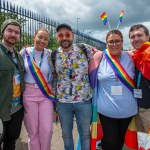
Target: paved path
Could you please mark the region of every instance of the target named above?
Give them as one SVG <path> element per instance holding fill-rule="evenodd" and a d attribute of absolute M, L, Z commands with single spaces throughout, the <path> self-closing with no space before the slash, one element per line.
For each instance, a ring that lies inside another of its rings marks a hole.
<path fill-rule="evenodd" d="M 53 133 L 51 146 L 51 150 L 64 150 L 63 148 L 63 144 L 61 132 L 60 123 L 58 123 L 57 127 L 55 123 L 53 125 Z M 28 150 L 27 139 L 28 141 L 27 137 L 27 133 L 25 129 L 24 125 L 22 125 L 22 130 L 20 138 L 17 140 L 17 145 L 16 150 Z M 73 131 L 75 143 L 76 145 L 77 137 L 76 139 L 77 135 L 77 130 L 76 125 L 74 125 L 74 129 Z"/>
<path fill-rule="evenodd" d="M 61 136 L 61 132 L 60 123 L 58 123 L 57 127 L 55 123 L 53 125 L 53 134 L 51 146 L 51 150 L 64 150 L 63 145 L 62 137 Z M 20 138 L 18 139 L 17 144 L 16 150 L 28 150 L 27 137 L 27 133 L 24 127 L 24 125 L 22 125 L 22 130 Z M 78 135 L 77 134 L 77 130 L 76 123 L 74 123 L 74 128 L 73 132 L 75 144 L 76 145 Z M 125 148 L 122 150 L 130 150 L 126 148 Z"/>

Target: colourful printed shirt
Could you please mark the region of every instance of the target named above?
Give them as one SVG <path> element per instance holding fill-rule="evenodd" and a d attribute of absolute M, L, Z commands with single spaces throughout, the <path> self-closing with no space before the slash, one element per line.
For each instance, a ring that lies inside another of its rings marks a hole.
<path fill-rule="evenodd" d="M 59 102 L 68 103 L 73 103 L 87 101 L 91 99 L 92 95 L 92 90 L 89 82 L 88 71 L 88 59 L 91 59 L 93 55 L 91 50 L 89 46 L 85 45 L 86 47 L 88 58 L 87 60 L 87 58 L 83 51 L 76 46 L 74 44 L 73 47 L 69 52 L 63 52 L 61 48 L 58 48 L 56 58 L 55 64 L 56 68 L 57 76 L 57 98 Z"/>
<path fill-rule="evenodd" d="M 15 64 L 17 65 L 15 65 L 14 70 L 13 85 L 13 98 L 11 99 L 12 103 L 11 114 L 13 114 L 19 110 L 21 108 L 22 108 L 21 100 L 20 98 L 21 94 L 21 90 L 20 77 L 18 67 L 15 67 L 18 66 L 18 61 L 15 55 L 15 53 L 12 54 L 12 55 L 14 63 Z"/>

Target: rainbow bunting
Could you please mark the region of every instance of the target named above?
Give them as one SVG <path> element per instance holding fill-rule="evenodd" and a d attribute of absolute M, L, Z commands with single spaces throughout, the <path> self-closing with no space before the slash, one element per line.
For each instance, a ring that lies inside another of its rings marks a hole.
<path fill-rule="evenodd" d="M 119 21 L 122 22 L 122 19 L 124 15 L 124 11 L 123 9 L 120 13 Z"/>
<path fill-rule="evenodd" d="M 54 102 L 56 102 L 54 94 L 49 87 L 45 79 L 40 70 L 40 67 L 37 66 L 34 60 L 31 59 L 29 54 L 26 49 L 25 53 L 27 57 L 27 60 L 29 68 L 32 74 L 34 79 L 35 79 L 36 82 L 43 94 L 49 99 Z"/>
<path fill-rule="evenodd" d="M 103 51 L 104 55 L 106 58 L 108 62 L 119 79 L 132 93 L 133 91 L 133 90 L 135 87 L 134 81 L 132 79 L 127 73 L 119 62 L 120 61 L 116 61 L 118 60 L 114 58 L 114 56 L 109 53 L 107 49 Z"/>
<path fill-rule="evenodd" d="M 105 26 L 107 24 L 108 20 L 107 19 L 107 15 L 105 11 L 103 14 L 102 12 L 102 15 L 100 17 L 102 20 Z"/>

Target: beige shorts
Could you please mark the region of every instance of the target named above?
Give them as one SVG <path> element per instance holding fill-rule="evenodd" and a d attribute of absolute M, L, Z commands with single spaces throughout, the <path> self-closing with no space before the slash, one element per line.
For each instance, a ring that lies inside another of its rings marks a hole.
<path fill-rule="evenodd" d="M 139 107 L 139 112 L 137 116 L 136 117 L 136 123 L 138 131 L 148 133 L 150 129 L 150 109 L 146 109 Z"/>

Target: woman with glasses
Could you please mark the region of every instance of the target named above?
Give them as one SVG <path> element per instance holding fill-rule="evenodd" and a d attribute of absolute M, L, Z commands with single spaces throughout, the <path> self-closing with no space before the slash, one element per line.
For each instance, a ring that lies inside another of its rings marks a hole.
<path fill-rule="evenodd" d="M 29 149 L 32 150 L 50 150 L 51 144 L 52 134 L 53 112 L 53 106 L 54 98 L 51 86 L 52 68 L 50 58 L 50 53 L 48 49 L 46 49 L 48 45 L 49 37 L 49 32 L 44 28 L 39 28 L 34 35 L 34 46 L 32 47 L 27 47 L 21 50 L 20 54 L 21 53 L 24 59 L 25 71 L 25 91 L 23 97 L 23 102 L 25 110 L 25 114 L 24 121 L 26 129 L 28 134 L 29 140 Z"/>
<path fill-rule="evenodd" d="M 97 52 L 94 56 L 89 65 L 90 79 L 92 86 L 94 89 L 94 97 L 96 101 L 97 110 L 99 114 L 100 119 L 103 131 L 102 146 L 102 150 L 122 150 L 124 143 L 124 139 L 126 131 L 131 120 L 133 116 L 137 114 L 137 103 L 132 93 L 135 86 L 133 81 L 135 76 L 134 64 L 131 58 L 127 52 L 123 51 L 123 38 L 122 33 L 118 30 L 112 30 L 107 33 L 106 40 L 106 45 L 107 49 L 102 52 Z"/>

